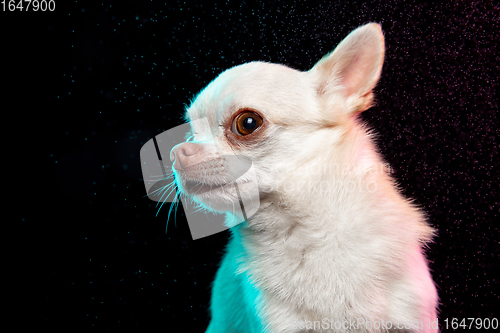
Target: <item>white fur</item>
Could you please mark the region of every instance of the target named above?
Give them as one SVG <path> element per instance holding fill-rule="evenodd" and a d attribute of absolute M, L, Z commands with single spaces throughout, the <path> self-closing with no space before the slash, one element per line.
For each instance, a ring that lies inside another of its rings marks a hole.
<path fill-rule="evenodd" d="M 366 129 L 357 122 L 356 114 L 371 106 L 373 88 L 379 79 L 384 53 L 383 35 L 378 24 L 368 24 L 355 30 L 331 53 L 318 62 L 310 71 L 301 72 L 276 64 L 253 62 L 234 67 L 224 72 L 198 95 L 188 110 L 190 120 L 207 117 L 220 153 L 237 153 L 251 158 L 257 175 L 261 202 L 259 211 L 247 221 L 231 229 L 232 235 L 213 286 L 211 310 L 212 320 L 207 332 L 351 332 L 353 327 L 335 330 L 335 323 L 364 320 L 374 325 L 389 321 L 395 324 L 422 321 L 424 328 L 422 332 L 435 332 L 437 294 L 422 249 L 431 239 L 433 231 L 426 223 L 422 212 L 402 196 L 387 173 L 386 166 L 378 154 Z M 252 145 L 235 146 L 229 143 L 222 126 L 239 109 L 250 108 L 265 116 L 266 133 L 263 139 Z M 237 196 L 228 189 L 212 195 L 211 200 L 237 201 Z M 216 181 L 217 175 L 199 174 L 200 179 L 208 183 Z M 311 331 L 305 328 L 319 321 L 323 326 Z M 362 333 L 365 326 L 357 326 Z M 404 332 L 418 332 L 416 328 Z M 374 328 L 366 332 L 381 331 Z"/>

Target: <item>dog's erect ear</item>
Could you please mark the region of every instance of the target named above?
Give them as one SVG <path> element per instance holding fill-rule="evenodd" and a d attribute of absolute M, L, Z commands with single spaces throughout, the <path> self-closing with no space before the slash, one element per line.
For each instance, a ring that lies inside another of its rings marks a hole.
<path fill-rule="evenodd" d="M 363 111 L 370 107 L 373 98 L 372 91 L 379 79 L 382 67 L 384 56 L 384 39 L 380 25 L 375 23 L 371 23 L 360 27 L 351 32 L 335 49 L 334 51 L 322 58 L 309 72 L 314 75 L 317 83 L 318 96 L 319 95 L 328 99 L 334 95 L 342 94 L 348 105 L 346 105 L 348 113 Z"/>

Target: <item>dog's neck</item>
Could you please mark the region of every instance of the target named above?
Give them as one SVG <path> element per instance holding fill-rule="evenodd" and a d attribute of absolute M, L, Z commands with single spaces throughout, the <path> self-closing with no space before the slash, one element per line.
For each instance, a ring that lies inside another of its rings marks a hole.
<path fill-rule="evenodd" d="M 302 304 L 306 312 L 320 304 L 326 312 L 337 304 L 345 304 L 345 302 L 332 303 L 331 294 L 327 290 L 339 292 L 337 296 L 352 302 L 360 301 L 354 290 L 363 290 L 367 293 L 376 293 L 379 289 L 372 287 L 374 275 L 381 279 L 401 268 L 404 263 L 405 249 L 409 243 L 419 247 L 418 240 L 431 236 L 431 230 L 424 228 L 422 216 L 400 195 L 383 169 L 383 164 L 376 155 L 366 134 L 357 133 L 351 142 L 354 153 L 345 159 L 355 163 L 361 162 L 364 170 L 324 169 L 299 177 L 295 181 L 327 181 L 331 185 L 319 190 L 304 190 L 303 195 L 272 195 L 262 198 L 261 208 L 251 219 L 232 229 L 233 246 L 237 246 L 239 253 L 240 272 L 247 272 L 262 290 L 274 290 L 273 296 L 292 304 Z M 376 261 L 381 258 L 388 258 L 385 264 Z M 337 313 L 341 316 L 346 309 L 339 308 Z M 337 277 L 325 280 L 324 276 Z M 365 145 L 366 151 L 358 145 Z"/>

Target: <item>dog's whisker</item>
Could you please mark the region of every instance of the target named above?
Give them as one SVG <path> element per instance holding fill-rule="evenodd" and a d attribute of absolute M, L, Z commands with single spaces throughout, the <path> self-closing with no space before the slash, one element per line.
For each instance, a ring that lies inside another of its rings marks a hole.
<path fill-rule="evenodd" d="M 166 194 L 167 194 L 166 197 L 168 198 L 172 192 L 176 189 L 176 186 L 175 181 L 164 188 L 165 190 L 163 194 L 158 202 L 156 206 L 158 206 L 160 202 L 164 201 L 163 198 L 165 195 Z M 171 188 L 169 192 L 167 193 L 170 187 Z"/>
<path fill-rule="evenodd" d="M 148 181 L 153 181 L 155 182 L 163 180 L 167 180 L 173 178 L 173 176 L 175 175 L 171 174 L 166 176 L 164 175 L 152 176 L 149 177 L 160 177 L 162 178 L 145 179 L 143 180 Z"/>
<path fill-rule="evenodd" d="M 176 223 L 177 209 L 179 204 L 180 198 L 179 200 L 180 194 L 178 191 L 176 198 L 177 200 L 174 205 L 175 205 L 174 220 L 174 224 L 176 227 Z"/>
<path fill-rule="evenodd" d="M 148 193 L 149 194 L 144 195 L 143 198 L 145 197 L 149 197 L 152 194 L 158 191 L 161 191 L 167 187 L 169 185 L 166 185 L 153 191 Z"/>
<path fill-rule="evenodd" d="M 154 193 L 156 193 L 155 196 L 159 194 L 156 192 L 160 192 L 169 187 L 173 185 L 172 184 L 169 184 L 165 185 L 151 192 L 144 196 L 148 196 Z"/>
<path fill-rule="evenodd" d="M 165 195 L 166 191 L 166 189 L 164 193 L 158 202 L 156 206 L 157 208 L 161 201 L 161 204 L 156 214 L 157 217 L 162 207 L 165 202 L 165 200 L 162 200 L 164 195 Z"/>
<path fill-rule="evenodd" d="M 181 192 L 177 192 L 171 205 L 169 209 L 169 212 L 167 218 L 166 228 L 165 232 L 167 233 L 168 225 L 168 221 L 169 223 L 171 213 L 174 206 L 177 207 L 179 201 L 180 193 Z M 176 228 L 176 218 L 177 208 L 175 208 L 174 219 L 174 224 Z"/>
<path fill-rule="evenodd" d="M 178 200 L 179 192 L 177 192 L 174 198 L 173 203 L 170 207 L 167 219 L 166 231 L 168 227 L 168 222 L 169 220 L 172 207 L 177 203 L 179 203 L 175 201 Z M 168 190 L 168 188 L 166 188 L 164 193 L 160 199 L 156 206 L 158 207 L 158 205 L 161 201 L 162 202 L 156 214 L 157 217 L 165 201 L 162 200 L 163 197 Z M 174 182 L 167 186 L 169 187 L 173 187 L 168 194 L 167 197 L 169 197 L 172 192 L 176 189 L 176 188 L 177 187 L 172 185 L 176 185 L 175 182 Z M 176 227 L 176 223 L 175 221 L 175 225 Z"/>

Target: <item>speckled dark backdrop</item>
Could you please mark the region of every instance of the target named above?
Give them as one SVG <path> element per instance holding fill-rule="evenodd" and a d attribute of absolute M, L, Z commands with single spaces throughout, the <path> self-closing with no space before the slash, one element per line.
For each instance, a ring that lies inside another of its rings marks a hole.
<path fill-rule="evenodd" d="M 141 177 L 139 149 L 152 136 L 179 124 L 182 111 L 193 95 L 228 67 L 254 60 L 278 62 L 306 71 L 356 26 L 372 21 L 382 23 L 387 47 L 382 77 L 376 91 L 378 104 L 361 116 L 378 134 L 378 144 L 405 193 L 422 206 L 439 235 L 428 254 L 441 299 L 441 325 L 446 318 L 498 317 L 499 301 L 498 289 L 499 157 L 499 83 L 500 9 L 491 2 L 471 1 L 446 1 L 447 5 L 405 1 L 362 2 L 358 1 L 291 2 L 214 1 L 56 1 L 56 12 L 1 12 L 4 130 L 17 129 L 4 146 L 15 149 L 4 157 L 4 164 L 16 157 L 7 180 L 17 183 L 4 190 L 13 202 L 6 208 L 15 212 L 2 221 L 21 228 L 15 233 L 4 233 L 6 239 L 14 242 L 6 256 L 14 259 L 18 309 L 22 316 L 17 325 L 33 324 L 53 330 L 126 331 L 203 332 L 207 324 L 210 287 L 228 233 L 192 241 L 181 209 L 164 234 L 169 207 L 164 206 L 156 217 L 157 207 L 147 199 Z"/>

